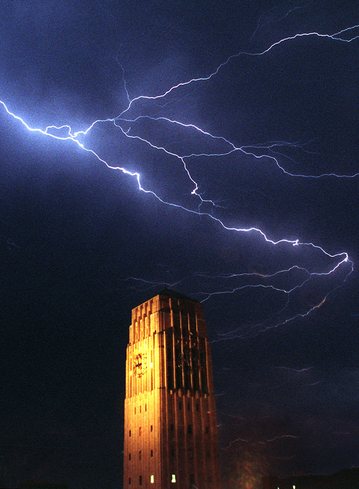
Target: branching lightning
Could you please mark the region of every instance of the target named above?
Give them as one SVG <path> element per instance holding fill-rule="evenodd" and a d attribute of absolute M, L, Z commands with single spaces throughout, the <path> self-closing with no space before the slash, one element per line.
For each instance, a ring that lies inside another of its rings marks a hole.
<path fill-rule="evenodd" d="M 4 101 L 0 100 L 0 103 L 7 115 L 20 123 L 29 131 L 37 133 L 43 136 L 77 145 L 81 150 L 92 155 L 109 169 L 118 171 L 135 179 L 139 191 L 149 194 L 163 204 L 210 220 L 229 233 L 252 235 L 270 246 L 295 248 L 320 255 L 327 264 L 312 268 L 297 264 L 269 273 L 250 272 L 213 276 L 198 273 L 196 278 L 203 278 L 214 284 L 220 279 L 228 283 L 228 287 L 218 290 L 214 287 L 210 290 L 196 291 L 197 295 L 203 302 L 219 295 L 233 294 L 246 290 L 271 291 L 286 298 L 282 308 L 270 317 L 257 324 L 243 325 L 236 329 L 219 337 L 218 341 L 256 335 L 261 332 L 287 324 L 296 319 L 305 317 L 323 305 L 330 294 L 344 283 L 353 270 L 354 265 L 347 252 L 330 253 L 322 247 L 314 243 L 286 237 L 275 239 L 256 226 L 243 227 L 229 225 L 215 213 L 220 204 L 212 199 L 204 197 L 201 185 L 191 173 L 188 166 L 188 161 L 200 158 L 218 158 L 239 154 L 274 165 L 278 171 L 290 178 L 312 179 L 335 178 L 355 178 L 359 176 L 359 172 L 348 175 L 329 173 L 314 175 L 289 172 L 284 165 L 281 150 L 286 147 L 296 148 L 305 151 L 304 146 L 298 142 L 271 141 L 254 145 L 238 145 L 224 136 L 211 133 L 194 124 L 185 123 L 180 120 L 163 116 L 154 116 L 147 113 L 131 116 L 131 112 L 135 109 L 145 112 L 144 103 L 156 103 L 167 98 L 177 90 L 198 84 L 205 84 L 220 74 L 224 67 L 240 57 L 263 57 L 283 44 L 292 43 L 301 38 L 316 39 L 321 38 L 332 42 L 351 43 L 359 38 L 359 25 L 354 25 L 332 34 L 323 34 L 316 32 L 299 33 L 276 41 L 267 48 L 257 52 L 243 51 L 230 56 L 209 74 L 175 84 L 162 93 L 155 95 L 141 95 L 131 98 L 124 78 L 123 85 L 128 105 L 118 116 L 94 120 L 86 129 L 76 130 L 68 124 L 57 126 L 50 124 L 44 129 L 31 127 L 23 118 L 13 112 Z M 154 152 L 165 156 L 180 163 L 191 187 L 191 193 L 197 204 L 192 207 L 162 198 L 160 193 L 143 185 L 140 173 L 110 162 L 91 147 L 91 134 L 95 127 L 100 125 L 113 127 L 124 140 L 134 140 Z M 209 143 L 209 147 L 218 146 L 218 151 L 209 150 L 197 152 L 189 151 L 181 154 L 164 144 L 158 144 L 149 138 L 141 135 L 134 128 L 144 121 L 153 124 L 164 124 L 170 128 L 179 128 L 192 137 L 200 137 Z M 298 293 L 318 279 L 322 279 L 321 289 L 314 303 L 306 304 L 297 307 Z M 150 287 L 152 283 L 142 280 L 145 286 Z"/>

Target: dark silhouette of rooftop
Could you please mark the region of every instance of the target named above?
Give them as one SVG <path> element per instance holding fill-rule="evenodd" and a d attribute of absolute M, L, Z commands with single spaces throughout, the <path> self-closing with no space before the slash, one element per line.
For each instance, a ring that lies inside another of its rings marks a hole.
<path fill-rule="evenodd" d="M 200 303 L 201 302 L 197 300 L 185 295 L 173 290 L 166 287 L 165 288 L 155 294 L 153 294 L 145 301 L 149 300 L 158 295 L 166 296 L 172 298 L 176 298 L 188 300 L 194 302 Z"/>

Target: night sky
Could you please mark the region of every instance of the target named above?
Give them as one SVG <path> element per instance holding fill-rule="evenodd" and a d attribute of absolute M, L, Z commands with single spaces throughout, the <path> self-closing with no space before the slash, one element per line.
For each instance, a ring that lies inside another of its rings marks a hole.
<path fill-rule="evenodd" d="M 0 487 L 15 487 L 25 480 L 69 483 L 70 489 L 122 488 L 124 365 L 131 309 L 167 286 L 203 302 L 212 349 L 223 479 L 256 484 L 261 473 L 283 476 L 298 472 L 329 473 L 359 465 L 359 313 L 358 280 L 359 246 L 359 108 L 359 9 L 357 1 L 312 0 L 306 1 L 227 1 L 2 0 L 0 10 L 0 261 L 1 326 Z"/>

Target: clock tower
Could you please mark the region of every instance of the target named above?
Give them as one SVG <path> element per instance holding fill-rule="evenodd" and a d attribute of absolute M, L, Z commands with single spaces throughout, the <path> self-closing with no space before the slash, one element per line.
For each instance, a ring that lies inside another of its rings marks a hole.
<path fill-rule="evenodd" d="M 221 489 L 217 427 L 210 346 L 207 340 L 206 329 L 201 303 L 169 289 L 165 290 L 132 310 L 132 322 L 130 327 L 126 361 L 126 383 L 124 445 L 124 489 Z"/>

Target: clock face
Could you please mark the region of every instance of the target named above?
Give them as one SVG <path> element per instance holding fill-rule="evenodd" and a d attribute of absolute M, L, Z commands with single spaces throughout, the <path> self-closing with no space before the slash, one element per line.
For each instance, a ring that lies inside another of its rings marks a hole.
<path fill-rule="evenodd" d="M 146 373 L 147 369 L 147 355 L 144 353 L 140 353 L 135 356 L 133 366 L 134 373 L 139 377 L 140 377 Z"/>

